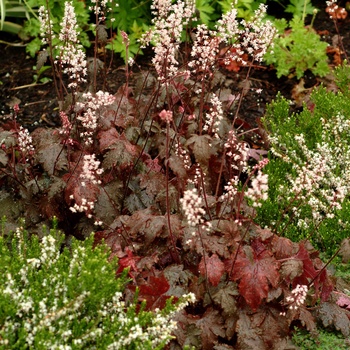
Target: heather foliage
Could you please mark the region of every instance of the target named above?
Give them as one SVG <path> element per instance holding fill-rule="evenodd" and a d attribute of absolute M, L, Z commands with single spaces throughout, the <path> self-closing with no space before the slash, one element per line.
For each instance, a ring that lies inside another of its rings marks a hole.
<path fill-rule="evenodd" d="M 271 153 L 270 163 L 266 168 L 270 180 L 269 197 L 263 204 L 259 211 L 258 220 L 262 225 L 266 225 L 281 235 L 297 240 L 306 238 L 330 254 L 336 250 L 340 242 L 349 235 L 349 225 L 348 218 L 350 207 L 349 198 L 350 140 L 348 115 L 350 114 L 348 89 L 335 93 L 322 87 L 313 92 L 308 106 L 300 113 L 289 114 L 290 106 L 288 101 L 281 97 L 271 104 L 264 119 L 266 127 L 270 134 L 269 138 Z M 344 66 L 335 71 L 338 78 L 339 86 L 344 88 L 344 82 L 348 75 L 348 70 Z"/>
<path fill-rule="evenodd" d="M 191 295 L 186 296 L 173 305 L 170 298 L 163 311 L 150 312 L 144 310 L 144 304 L 140 308 L 136 299 L 126 302 L 122 300 L 122 294 L 129 281 L 126 270 L 115 279 L 115 272 L 118 267 L 116 258 L 108 262 L 109 252 L 105 244 L 93 248 L 93 236 L 83 242 L 73 239 L 68 247 L 63 245 L 64 236 L 56 229 L 45 232 L 41 240 L 34 236 L 29 236 L 26 230 L 21 226 L 11 233 L 3 232 L 0 238 L 0 280 L 0 349 L 42 348 L 51 349 L 133 349 L 162 349 L 171 339 L 171 333 L 176 325 L 171 319 L 175 313 L 187 305 L 189 301 L 193 301 Z"/>
<path fill-rule="evenodd" d="M 12 196 L 4 192 L 3 199 L 23 208 L 22 212 L 33 232 L 38 223 L 55 215 L 66 233 L 82 238 L 95 231 L 95 244 L 104 240 L 111 250 L 111 255 L 119 258 L 118 274 L 127 266 L 132 283 L 126 286 L 125 297 L 130 298 L 138 288 L 138 301 L 145 301 L 147 310 L 164 309 L 170 296 L 180 298 L 192 291 L 197 303 L 187 307 L 174 318 L 182 326 L 174 330 L 170 348 L 190 346 L 200 349 L 276 349 L 293 348 L 290 333 L 295 325 L 302 325 L 313 334 L 317 334 L 317 321 L 336 328 L 348 337 L 350 326 L 347 294 L 334 290 L 334 283 L 318 253 L 308 241 L 294 242 L 256 224 L 257 214 L 264 210 L 264 203 L 268 202 L 272 175 L 266 171 L 274 160 L 266 158 L 268 139 L 263 130 L 245 130 L 240 127 L 238 114 L 246 94 L 258 92 L 249 90 L 249 77 L 254 65 L 261 62 L 275 35 L 275 30 L 271 22 L 265 19 L 266 7 L 259 6 L 250 20 L 238 20 L 236 7 L 231 8 L 217 22 L 213 29 L 203 23 L 191 33 L 193 47 L 181 46 L 181 33 L 194 16 L 195 10 L 191 1 L 154 0 L 152 4 L 153 26 L 142 38 L 142 45 L 154 44 L 153 70 L 142 72 L 132 60 L 126 67 L 126 83 L 114 92 L 95 91 L 98 68 L 97 57 L 92 61 L 93 73 L 85 72 L 83 63 L 76 67 L 77 62 L 85 62 L 79 50 L 66 52 L 65 48 L 76 39 L 76 33 L 72 32 L 56 54 L 49 36 L 43 38 L 54 66 L 60 107 L 61 127 L 49 129 L 39 128 L 30 133 L 22 129 L 16 119 L 17 105 L 12 118 L 0 128 L 2 146 L 0 150 L 1 178 L 5 187 L 13 189 Z M 240 94 L 233 96 L 229 81 L 218 69 L 234 63 L 247 69 L 245 83 Z M 329 191 L 318 188 L 332 206 L 338 203 L 332 197 L 335 178 L 331 178 Z M 127 33 L 121 33 L 126 51 L 129 43 Z M 260 140 L 259 148 L 251 148 L 251 139 Z M 89 91 L 82 92 L 82 83 L 86 78 Z M 334 134 L 331 138 L 320 139 L 320 145 L 340 135 Z M 313 209 L 323 211 L 321 199 Z M 305 154 L 306 160 L 312 160 L 314 153 Z M 348 255 L 345 243 L 342 257 Z M 302 152 L 307 150 L 301 139 Z M 67 2 L 67 14 L 72 4 Z M 300 172 L 302 165 L 293 172 Z"/>

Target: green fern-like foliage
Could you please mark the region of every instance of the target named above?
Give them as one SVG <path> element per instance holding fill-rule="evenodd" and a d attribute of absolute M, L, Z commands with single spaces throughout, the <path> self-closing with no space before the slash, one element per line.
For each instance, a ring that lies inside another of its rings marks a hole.
<path fill-rule="evenodd" d="M 324 76 L 329 72 L 328 61 L 326 50 L 328 43 L 322 42 L 320 36 L 310 27 L 306 27 L 300 17 L 294 17 L 291 22 L 287 23 L 285 19 L 275 21 L 275 24 L 278 29 L 279 34 L 274 41 L 274 46 L 265 56 L 265 60 L 267 64 L 273 64 L 277 71 L 277 77 L 286 76 L 296 76 L 299 80 L 308 69 L 315 75 L 320 76 Z"/>

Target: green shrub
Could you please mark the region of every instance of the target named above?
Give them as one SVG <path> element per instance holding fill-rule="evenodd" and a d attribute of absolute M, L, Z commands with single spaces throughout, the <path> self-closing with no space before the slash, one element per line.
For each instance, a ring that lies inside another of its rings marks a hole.
<path fill-rule="evenodd" d="M 83 242 L 74 239 L 70 247 L 63 248 L 63 236 L 54 229 L 40 241 L 36 236 L 29 237 L 24 227 L 19 227 L 12 235 L 0 237 L 0 349 L 161 349 L 172 338 L 170 333 L 177 326 L 171 320 L 174 311 L 185 306 L 187 297 L 175 306 L 170 298 L 164 310 L 152 312 L 144 311 L 144 304 L 138 305 L 136 296 L 133 303 L 127 304 L 122 300 L 122 293 L 128 281 L 126 270 L 116 279 L 117 260 L 108 261 L 109 252 L 104 244 L 93 248 L 93 236 Z"/>
<path fill-rule="evenodd" d="M 325 249 L 329 252 L 344 238 L 349 236 L 350 232 L 349 218 L 350 212 L 349 192 L 350 166 L 350 104 L 349 95 L 345 95 L 340 91 L 336 93 L 328 91 L 323 86 L 312 93 L 309 108 L 305 105 L 302 112 L 290 114 L 290 102 L 280 96 L 269 106 L 264 121 L 266 127 L 268 131 L 271 145 L 270 162 L 266 168 L 269 178 L 269 199 L 265 201 L 259 210 L 258 219 L 259 223 L 273 228 L 276 232 L 294 240 L 309 239 L 320 248 Z M 340 81 L 345 85 L 342 72 L 343 68 L 339 68 L 337 72 Z"/>

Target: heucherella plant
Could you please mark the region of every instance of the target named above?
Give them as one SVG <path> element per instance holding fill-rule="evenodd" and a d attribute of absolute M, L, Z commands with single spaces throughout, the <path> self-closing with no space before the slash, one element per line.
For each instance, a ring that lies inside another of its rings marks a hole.
<path fill-rule="evenodd" d="M 83 242 L 74 239 L 69 247 L 63 245 L 64 237 L 54 228 L 40 240 L 35 236 L 30 237 L 24 228 L 20 225 L 13 234 L 1 235 L 0 242 L 0 349 L 46 348 L 50 349 L 161 349 L 172 339 L 171 332 L 176 328 L 176 324 L 172 319 L 176 312 L 185 307 L 194 298 L 189 293 L 174 304 L 170 297 L 164 310 L 144 311 L 144 304 L 137 303 L 137 297 L 130 303 L 125 302 L 122 294 L 128 282 L 127 269 L 116 278 L 117 260 L 109 260 L 109 252 L 105 245 L 93 246 L 93 236 Z"/>

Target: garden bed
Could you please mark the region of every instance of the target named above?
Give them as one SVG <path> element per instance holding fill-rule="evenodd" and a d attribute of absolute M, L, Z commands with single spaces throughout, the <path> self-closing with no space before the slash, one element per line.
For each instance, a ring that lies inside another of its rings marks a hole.
<path fill-rule="evenodd" d="M 298 345 L 317 349 L 317 334 L 322 334 L 323 344 L 339 336 L 339 349 L 348 348 L 350 335 L 349 259 L 350 126 L 349 68 L 346 64 L 333 71 L 350 50 L 350 17 L 338 22 L 339 34 L 326 12 L 323 0 L 313 27 L 330 45 L 328 51 L 330 74 L 315 75 L 307 69 L 299 80 L 296 71 L 279 79 L 274 66 L 257 59 L 269 41 L 257 35 L 272 29 L 258 15 L 255 25 L 245 24 L 249 30 L 235 29 L 239 40 L 250 38 L 242 53 L 237 54 L 238 47 L 225 40 L 225 33 L 231 30 L 227 21 L 219 37 L 199 27 L 191 39 L 192 45 L 181 43 L 172 22 L 166 22 L 172 40 L 164 41 L 160 23 L 155 22 L 154 44 L 168 53 L 159 64 L 151 47 L 132 66 L 126 66 L 121 58 L 101 50 L 96 58 L 92 49 L 87 51 L 88 73 L 90 80 L 84 82 L 78 65 L 71 77 L 54 75 L 49 68 L 39 78 L 33 68 L 37 60 L 27 57 L 24 46 L 13 38 L 0 34 L 0 213 L 4 238 L 15 234 L 21 257 L 25 230 L 42 238 L 54 218 L 55 229 L 63 232 L 61 249 L 79 247 L 75 239 L 84 240 L 94 232 L 94 246 L 104 241 L 109 246 L 111 257 L 119 258 L 118 277 L 125 267 L 131 282 L 121 288 L 126 303 L 147 302 L 141 308 L 152 311 L 163 309 L 169 298 L 195 295 L 195 301 L 174 317 L 179 327 L 173 331 L 176 338 L 167 345 L 170 350 L 193 346 L 195 349 L 296 349 Z M 71 51 L 80 49 L 73 36 Z M 204 60 L 200 46 L 210 49 Z M 172 7 L 166 10 L 173 14 L 180 9 Z M 257 46 L 249 46 L 249 40 L 256 40 Z M 61 338 L 69 344 L 71 336 Z M 173 57 L 172 44 L 178 52 Z M 339 33 L 345 46 L 340 46 Z M 169 57 L 182 64 L 173 64 Z"/>

